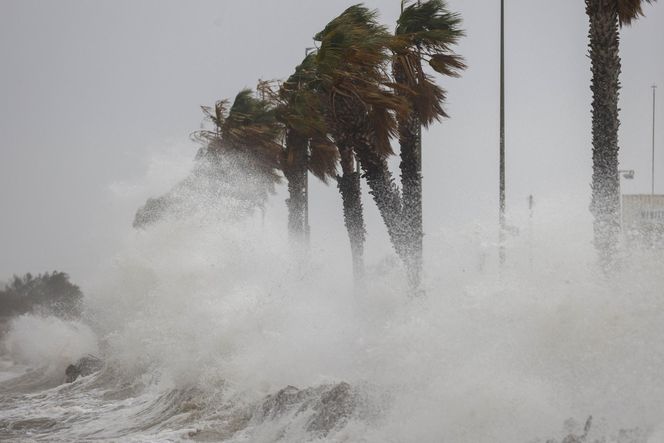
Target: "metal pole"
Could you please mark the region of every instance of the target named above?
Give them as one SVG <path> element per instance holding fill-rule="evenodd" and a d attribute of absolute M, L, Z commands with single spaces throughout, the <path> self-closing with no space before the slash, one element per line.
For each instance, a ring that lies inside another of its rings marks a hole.
<path fill-rule="evenodd" d="M 501 0 L 500 49 L 500 138 L 499 161 L 499 257 L 501 266 L 505 261 L 505 212 L 506 208 L 505 199 L 506 195 L 505 188 L 505 97 L 504 84 L 505 76 L 504 53 L 504 0 Z"/>
<path fill-rule="evenodd" d="M 422 124 L 420 118 L 417 121 L 417 139 L 416 143 L 417 157 L 416 162 L 418 187 L 419 199 L 419 203 L 414 214 L 416 226 L 419 231 L 419 235 L 413 249 L 409 254 L 414 254 L 415 262 L 414 266 L 416 275 L 416 283 L 420 283 L 423 264 L 423 205 L 422 160 Z M 421 66 L 421 57 L 420 48 L 418 44 L 418 66 Z M 420 0 L 417 0 L 418 7 L 421 6 Z M 419 286 L 414 290 L 420 291 Z"/>
<path fill-rule="evenodd" d="M 656 94 L 656 90 L 657 86 L 653 84 L 652 88 L 653 92 L 653 97 L 652 101 L 653 105 L 652 116 L 653 116 L 652 125 L 652 171 L 651 192 L 651 196 L 654 196 L 655 190 L 655 114 Z"/>
<path fill-rule="evenodd" d="M 533 266 L 533 240 L 534 236 L 533 229 L 534 202 L 534 197 L 531 193 L 528 198 L 529 220 L 529 242 L 528 240 L 529 264 L 532 272 Z"/>

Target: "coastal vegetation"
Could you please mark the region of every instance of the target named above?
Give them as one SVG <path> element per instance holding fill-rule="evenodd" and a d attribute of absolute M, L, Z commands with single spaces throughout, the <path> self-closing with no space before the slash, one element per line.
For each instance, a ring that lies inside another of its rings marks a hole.
<path fill-rule="evenodd" d="M 71 318 L 80 314 L 81 303 L 83 295 L 79 287 L 71 282 L 65 272 L 53 271 L 34 276 L 30 273 L 20 276 L 14 275 L 9 282 L 0 289 L 0 323 L 4 323 L 12 317 L 28 313 L 40 313 L 54 315 L 64 318 Z"/>

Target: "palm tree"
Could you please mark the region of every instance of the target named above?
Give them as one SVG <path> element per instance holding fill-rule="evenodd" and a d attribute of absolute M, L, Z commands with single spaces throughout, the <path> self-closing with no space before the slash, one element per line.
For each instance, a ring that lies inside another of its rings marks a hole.
<path fill-rule="evenodd" d="M 359 162 L 370 189 L 370 193 L 375 201 L 387 228 L 392 244 L 400 257 L 404 257 L 401 195 L 387 166 L 387 157 L 393 153 L 389 139 L 397 134 L 396 115 L 406 116 L 409 102 L 389 88 L 393 83 L 387 71 L 390 55 L 389 48 L 393 38 L 386 28 L 377 24 L 375 11 L 371 11 L 360 4 L 350 7 L 326 26 L 315 38 L 321 44 L 316 56 L 316 66 L 318 74 L 318 87 L 328 128 L 340 152 L 342 169 L 349 180 L 340 183 L 340 188 L 352 185 L 355 193 L 359 193 L 359 180 L 354 163 Z"/>
<path fill-rule="evenodd" d="M 416 3 L 404 8 L 405 0 L 402 4 L 402 11 L 397 23 L 394 42 L 392 48 L 394 54 L 392 67 L 398 93 L 407 98 L 410 104 L 410 112 L 404 117 L 398 118 L 398 126 L 401 160 L 400 165 L 403 200 L 403 216 L 406 265 L 411 288 L 417 289 L 420 285 L 422 261 L 422 248 L 423 228 L 422 223 L 421 126 L 427 127 L 434 121 L 448 116 L 442 106 L 446 93 L 423 68 L 423 61 L 440 74 L 456 78 L 465 67 L 464 60 L 449 49 L 465 34 L 460 28 L 461 20 L 460 16 L 449 11 L 444 0 L 430 0 Z"/>
<path fill-rule="evenodd" d="M 336 146 L 328 137 L 324 121 L 321 115 L 318 97 L 312 89 L 315 72 L 312 68 L 313 55 L 308 55 L 302 63 L 286 81 L 276 87 L 270 82 L 263 81 L 259 82 L 258 90 L 274 107 L 277 120 L 282 124 L 285 137 L 285 144 L 281 161 L 281 168 L 288 182 L 289 196 L 287 203 L 289 211 L 289 232 L 293 240 L 299 243 L 303 243 L 307 234 L 305 211 L 308 204 L 307 197 L 307 173 L 311 173 L 326 184 L 330 178 L 336 178 L 337 167 L 339 156 Z"/>
<path fill-rule="evenodd" d="M 586 0 L 586 12 L 590 20 L 589 38 L 592 78 L 591 89 L 593 93 L 592 110 L 592 129 L 593 163 L 591 211 L 594 216 L 594 243 L 600 255 L 600 262 L 605 268 L 613 262 L 615 255 L 620 228 L 620 205 L 618 163 L 619 96 L 621 63 L 619 53 L 619 27 L 630 24 L 643 13 L 642 7 L 644 2 L 652 3 L 656 0 Z"/>
<path fill-rule="evenodd" d="M 246 89 L 238 93 L 232 105 L 226 100 L 217 101 L 214 108 L 202 107 L 204 113 L 214 126 L 213 130 L 202 130 L 195 133 L 194 137 L 206 144 L 200 155 L 213 164 L 219 165 L 233 185 L 233 196 L 263 208 L 268 196 L 274 193 L 276 184 L 282 180 L 280 174 L 282 147 L 278 141 L 281 129 L 276 120 L 274 111 L 266 101 L 254 97 L 252 90 Z"/>
<path fill-rule="evenodd" d="M 355 167 L 352 148 L 333 142 L 330 138 L 324 93 L 320 88 L 320 81 L 316 55 L 313 53 L 308 55 L 296 69 L 295 73 L 275 92 L 273 88 L 266 87 L 264 82 L 261 87 L 276 104 L 277 116 L 285 125 L 287 134 L 284 167 L 285 174 L 290 183 L 291 177 L 296 180 L 306 172 L 306 164 L 313 174 L 324 182 L 331 177 L 335 178 L 342 198 L 344 219 L 350 242 L 354 276 L 357 283 L 361 283 L 364 273 L 364 259 L 365 227 L 361 199 L 360 176 Z M 289 206 L 294 213 L 290 219 L 295 226 L 301 226 L 303 218 L 300 208 L 304 207 L 304 195 L 300 191 L 302 179 L 292 186 L 295 192 L 290 193 Z M 340 159 L 341 175 L 336 175 L 336 166 Z M 310 147 L 307 155 L 307 143 Z"/>

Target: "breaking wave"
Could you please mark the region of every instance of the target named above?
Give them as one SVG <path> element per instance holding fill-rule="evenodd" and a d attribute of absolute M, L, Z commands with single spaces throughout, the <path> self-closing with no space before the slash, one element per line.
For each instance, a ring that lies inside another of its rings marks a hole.
<path fill-rule="evenodd" d="M 82 441 L 87 440 L 272 442 L 276 441 L 421 442 L 540 442 L 582 432 L 587 416 L 594 416 L 589 437 L 618 442 L 660 442 L 664 412 L 664 341 L 662 253 L 650 250 L 626 251 L 622 268 L 609 277 L 597 270 L 584 203 L 543 201 L 535 218 L 517 214 L 512 223 L 522 228 L 509 239 L 507 266 L 498 268 L 494 230 L 491 223 L 442 228 L 427 235 L 425 296 L 407 298 L 403 270 L 392 256 L 374 263 L 368 271 L 365 291 L 354 290 L 345 238 L 331 239 L 298 258 L 284 236 L 285 226 L 275 217 L 228 217 L 223 199 L 216 204 L 127 234 L 119 254 L 108 264 L 85 300 L 84 322 L 75 322 L 36 316 L 18 317 L 3 338 L 0 386 L 0 439 L 11 441 Z M 63 384 L 65 366 L 91 353 L 104 361 L 102 370 Z"/>

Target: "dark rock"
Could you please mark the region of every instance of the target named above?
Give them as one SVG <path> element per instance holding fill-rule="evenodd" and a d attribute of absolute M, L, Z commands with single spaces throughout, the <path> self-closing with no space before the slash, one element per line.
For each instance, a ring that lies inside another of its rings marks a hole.
<path fill-rule="evenodd" d="M 357 397 L 349 384 L 342 382 L 334 386 L 326 392 L 320 397 L 320 401 L 316 402 L 313 408 L 316 412 L 307 424 L 307 431 L 326 435 L 338 425 L 345 423 L 355 411 L 357 404 Z"/>
<path fill-rule="evenodd" d="M 35 418 L 15 421 L 8 424 L 8 427 L 13 430 L 28 431 L 46 431 L 52 428 L 57 425 L 57 421 L 53 419 L 44 417 L 45 418 Z"/>
<path fill-rule="evenodd" d="M 76 380 L 80 376 L 86 376 L 101 370 L 103 363 L 99 358 L 89 355 L 80 359 L 74 364 L 70 364 L 65 371 L 65 382 L 70 383 Z"/>
<path fill-rule="evenodd" d="M 324 385 L 301 390 L 292 386 L 287 386 L 276 393 L 267 397 L 254 418 L 260 421 L 267 420 L 272 420 L 289 413 L 296 416 L 305 413 L 311 414 L 306 423 L 306 431 L 321 436 L 325 436 L 336 427 L 343 425 L 356 411 L 358 404 L 358 396 L 348 383 L 342 382 L 334 385 Z"/>
<path fill-rule="evenodd" d="M 621 429 L 618 434 L 610 437 L 606 436 L 590 437 L 590 433 L 594 417 L 590 416 L 586 421 L 582 431 L 578 430 L 579 425 L 575 420 L 570 419 L 565 422 L 566 432 L 566 436 L 559 443 L 606 443 L 610 442 L 615 443 L 646 443 L 648 440 L 648 434 L 639 428 L 629 429 Z M 552 439 L 548 439 L 545 443 L 558 443 L 560 440 Z"/>
<path fill-rule="evenodd" d="M 266 418 L 273 419 L 290 411 L 293 407 L 302 403 L 307 399 L 307 390 L 300 390 L 293 386 L 287 386 L 273 395 L 269 395 L 263 403 L 261 407 L 262 419 Z"/>

